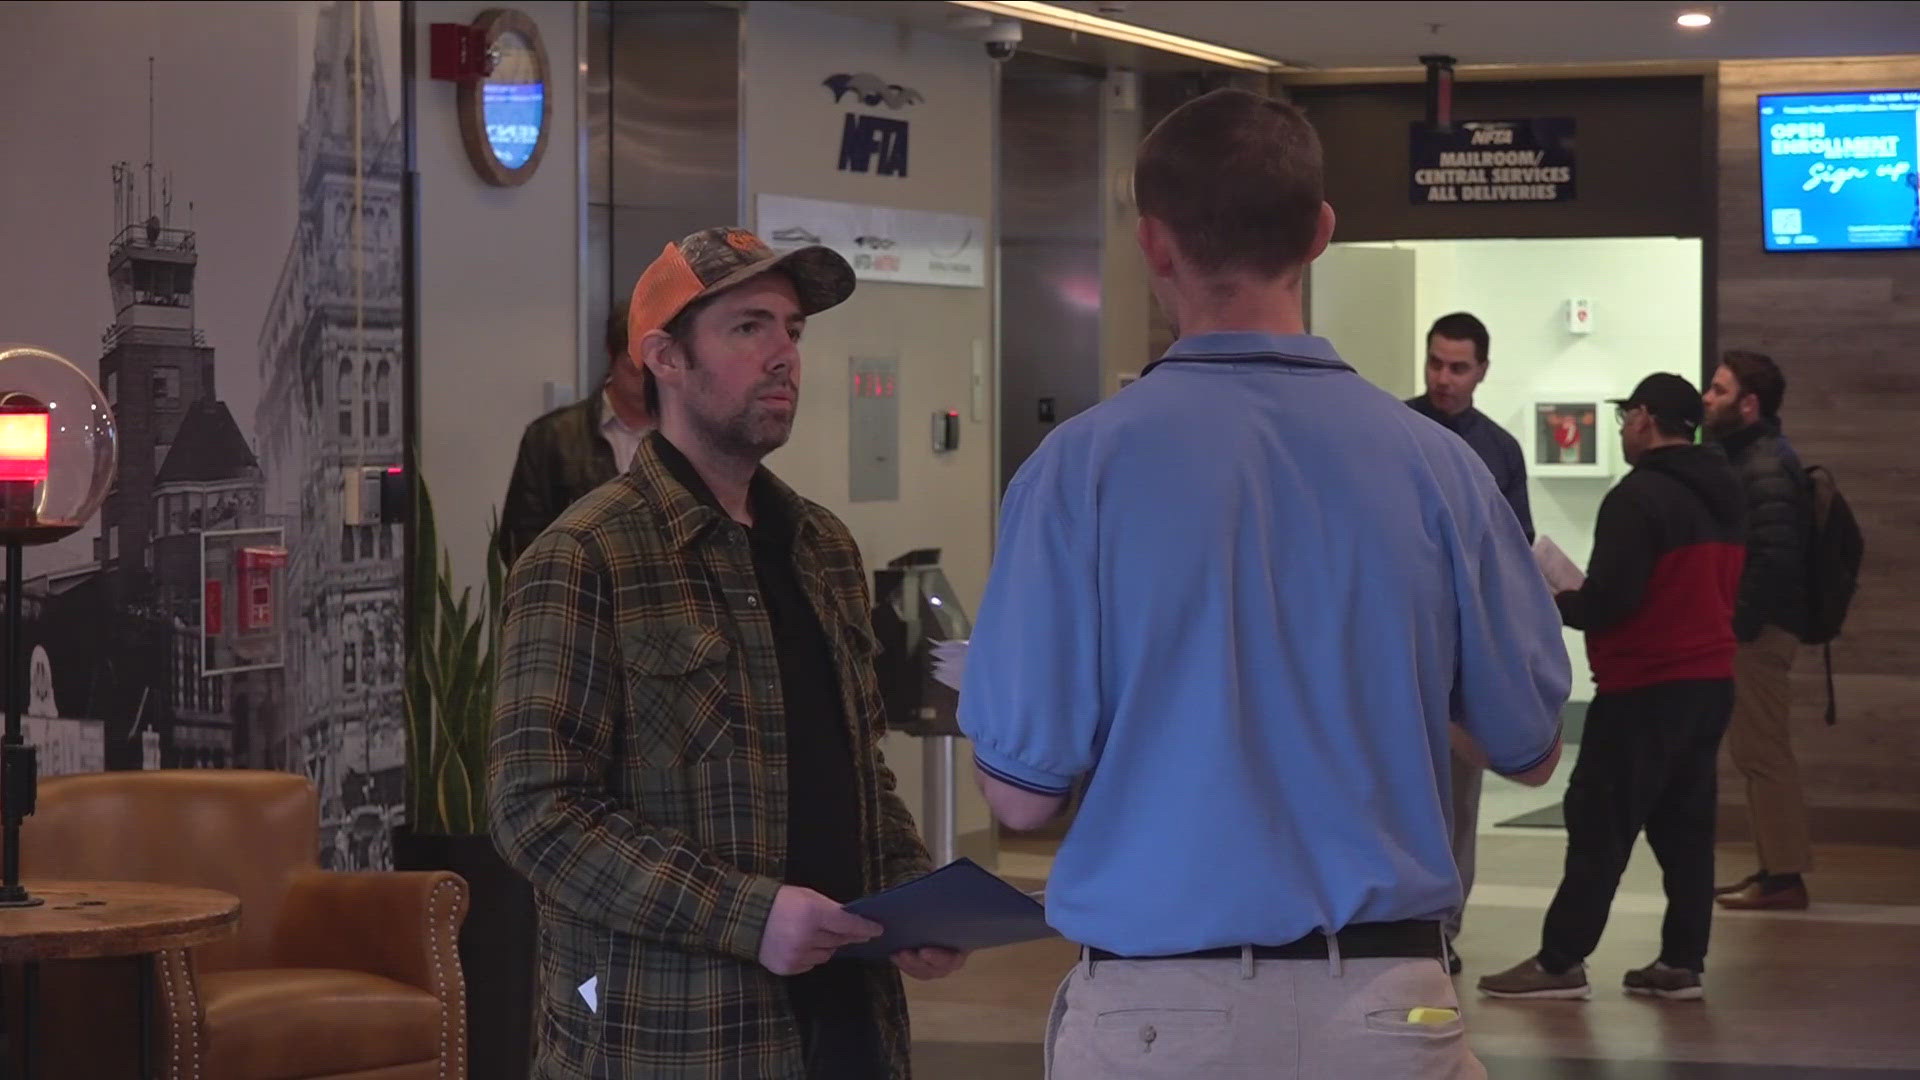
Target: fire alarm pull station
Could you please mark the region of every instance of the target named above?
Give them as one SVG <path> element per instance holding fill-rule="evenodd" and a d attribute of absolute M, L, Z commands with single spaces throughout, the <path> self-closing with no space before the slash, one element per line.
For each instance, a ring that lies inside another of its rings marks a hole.
<path fill-rule="evenodd" d="M 494 58 L 490 51 L 486 32 L 483 28 L 461 23 L 432 23 L 429 35 L 429 74 L 433 80 L 464 81 L 481 79 L 493 74 Z"/>
<path fill-rule="evenodd" d="M 1593 313 L 1591 301 L 1583 297 L 1574 297 L 1567 300 L 1568 330 L 1574 334 L 1589 334 L 1593 332 Z"/>

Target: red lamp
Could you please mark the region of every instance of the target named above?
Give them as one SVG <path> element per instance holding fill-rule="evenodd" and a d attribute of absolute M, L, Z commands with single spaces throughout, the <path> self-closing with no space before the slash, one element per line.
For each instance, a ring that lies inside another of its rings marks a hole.
<path fill-rule="evenodd" d="M 48 475 L 48 436 L 51 414 L 22 395 L 0 406 L 0 481 L 20 481 L 43 482 Z"/>
<path fill-rule="evenodd" d="M 14 394 L 0 405 L 0 529 L 28 529 L 35 523 L 38 495 L 48 476 L 48 448 L 51 413 L 36 401 L 22 394 Z"/>

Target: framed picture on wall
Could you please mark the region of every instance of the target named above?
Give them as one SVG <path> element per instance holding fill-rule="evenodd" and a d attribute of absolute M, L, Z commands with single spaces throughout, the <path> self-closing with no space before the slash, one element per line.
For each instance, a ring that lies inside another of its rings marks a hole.
<path fill-rule="evenodd" d="M 285 578 L 287 551 L 282 527 L 263 528 L 209 530 L 200 532 L 202 676 L 216 676 L 284 667 L 284 625 L 287 620 Z M 350 641 L 345 647 L 350 654 L 355 646 Z"/>
<path fill-rule="evenodd" d="M 1610 408 L 1600 398 L 1575 395 L 1556 395 L 1536 398 L 1532 411 L 1529 472 L 1541 478 L 1606 477 L 1611 475 L 1609 448 L 1611 432 L 1602 430 L 1601 418 L 1610 414 Z"/>

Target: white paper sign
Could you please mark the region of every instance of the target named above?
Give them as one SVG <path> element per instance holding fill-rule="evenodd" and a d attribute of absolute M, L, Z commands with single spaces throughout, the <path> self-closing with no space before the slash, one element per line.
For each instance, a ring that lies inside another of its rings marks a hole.
<path fill-rule="evenodd" d="M 932 649 L 932 676 L 936 681 L 957 691 L 962 688 L 966 660 L 969 644 L 968 638 L 937 642 Z"/>
<path fill-rule="evenodd" d="M 985 287 L 986 229 L 984 220 L 963 215 L 917 211 L 763 194 L 757 200 L 757 234 L 776 250 L 788 250 L 816 244 L 830 247 L 848 260 L 860 280 L 975 288 Z"/>

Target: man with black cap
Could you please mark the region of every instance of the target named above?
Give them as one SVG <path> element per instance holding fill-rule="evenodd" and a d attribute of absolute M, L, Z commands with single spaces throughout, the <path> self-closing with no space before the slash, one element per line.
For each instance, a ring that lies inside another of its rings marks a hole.
<path fill-rule="evenodd" d="M 1479 980 L 1483 994 L 1514 998 L 1587 998 L 1590 991 L 1584 962 L 1599 942 L 1620 877 L 1642 828 L 1662 868 L 1667 901 L 1660 955 L 1652 965 L 1625 973 L 1626 991 L 1672 999 L 1699 999 L 1713 905 L 1717 750 L 1732 711 L 1735 643 L 1732 621 L 1744 555 L 1742 489 L 1720 449 L 1694 444 L 1704 409 L 1696 389 L 1679 375 L 1651 375 L 1618 407 L 1625 457 L 1634 468 L 1601 503 L 1587 579 L 1580 588 L 1557 596 L 1565 625 L 1585 631 L 1597 689 L 1563 805 L 1569 842 L 1563 879 L 1546 916 L 1540 952 L 1512 968 Z"/>
<path fill-rule="evenodd" d="M 929 979 L 957 970 L 961 955 L 933 949 L 895 953 L 890 964 L 835 958 L 842 946 L 872 940 L 882 928 L 841 909 L 845 902 L 923 875 L 929 859 L 878 749 L 883 724 L 864 570 L 852 535 L 832 513 L 796 494 L 760 464 L 792 431 L 800 383 L 799 339 L 807 318 L 849 298 L 855 276 L 841 255 L 817 245 L 779 255 L 743 229 L 707 229 L 668 246 L 637 282 L 629 308 L 631 349 L 651 377 L 659 427 L 642 441 L 627 472 L 574 503 L 516 560 L 507 590 L 489 777 L 491 834 L 507 860 L 533 883 L 541 923 L 538 1080 L 591 1076 L 888 1080 L 907 1076 L 909 1039 L 899 971 Z"/>

